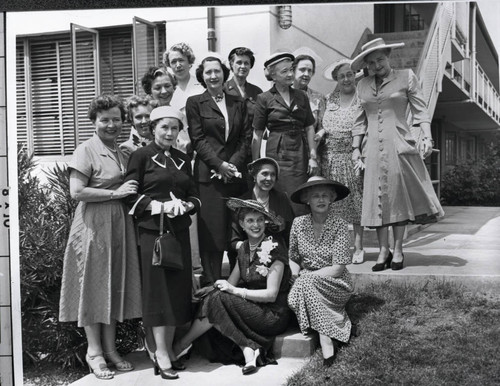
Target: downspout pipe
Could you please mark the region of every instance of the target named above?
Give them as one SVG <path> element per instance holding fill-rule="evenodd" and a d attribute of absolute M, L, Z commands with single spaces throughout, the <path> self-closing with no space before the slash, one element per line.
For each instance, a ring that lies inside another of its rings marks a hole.
<path fill-rule="evenodd" d="M 472 34 L 471 39 L 471 64 L 470 68 L 471 74 L 471 96 L 473 100 L 476 100 L 476 91 L 477 87 L 476 80 L 476 23 L 477 14 L 476 16 L 477 5 L 475 2 L 471 2 L 472 7 L 471 11 L 471 21 L 470 25 L 472 26 L 471 29 Z"/>
<path fill-rule="evenodd" d="M 217 37 L 216 39 L 215 20 L 215 8 L 213 7 L 208 7 L 207 10 L 207 35 L 208 47 L 208 51 L 213 52 L 217 51 L 216 50 L 216 43 Z"/>

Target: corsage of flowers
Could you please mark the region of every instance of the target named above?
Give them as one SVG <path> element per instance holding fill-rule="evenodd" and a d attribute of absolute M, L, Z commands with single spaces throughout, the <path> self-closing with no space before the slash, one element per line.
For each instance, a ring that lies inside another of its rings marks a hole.
<path fill-rule="evenodd" d="M 268 265 L 271 261 L 271 256 L 270 252 L 278 246 L 278 243 L 273 240 L 272 236 L 269 236 L 263 240 L 260 247 L 257 249 L 256 253 L 259 258 L 259 262 L 262 264 L 256 266 L 256 271 L 265 278 L 268 275 L 269 269 Z"/>

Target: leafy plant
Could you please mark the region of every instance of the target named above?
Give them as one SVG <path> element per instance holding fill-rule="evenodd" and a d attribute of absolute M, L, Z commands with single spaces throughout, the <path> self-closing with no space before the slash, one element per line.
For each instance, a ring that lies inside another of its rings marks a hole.
<path fill-rule="evenodd" d="M 65 367 L 83 364 L 86 348 L 86 339 L 83 329 L 77 327 L 76 323 L 59 323 L 58 318 L 62 269 L 66 244 L 77 202 L 71 198 L 69 191 L 69 174 L 66 167 L 57 165 L 47 172 L 47 184 L 43 184 L 35 173 L 36 165 L 32 157 L 23 150 L 18 152 L 20 244 L 22 321 L 24 361 L 26 365 L 40 365 L 51 362 Z M 129 352 L 137 348 L 138 321 L 128 321 L 117 326 L 117 340 L 120 351 Z"/>
<path fill-rule="evenodd" d="M 483 156 L 475 160 L 466 160 L 460 163 L 444 174 L 442 183 L 441 197 L 445 205 L 464 205 L 491 206 L 500 205 L 500 150 L 497 143 L 490 145 L 488 149 Z"/>

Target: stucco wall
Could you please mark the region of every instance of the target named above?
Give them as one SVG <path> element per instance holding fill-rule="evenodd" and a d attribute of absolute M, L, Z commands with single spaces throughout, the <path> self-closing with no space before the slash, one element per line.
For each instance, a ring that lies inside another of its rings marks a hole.
<path fill-rule="evenodd" d="M 365 29 L 373 30 L 374 17 L 373 4 L 318 4 L 314 5 L 292 5 L 292 26 L 286 30 L 280 29 L 277 19 L 277 7 L 273 7 L 273 17 L 271 21 L 271 51 L 284 50 L 294 51 L 306 47 L 313 50 L 319 57 L 315 76 L 311 82 L 311 87 L 319 92 L 328 93 L 333 89 L 335 83 L 325 80 L 322 75 L 324 68 L 334 61 L 344 57 L 351 57 L 355 48 Z"/>

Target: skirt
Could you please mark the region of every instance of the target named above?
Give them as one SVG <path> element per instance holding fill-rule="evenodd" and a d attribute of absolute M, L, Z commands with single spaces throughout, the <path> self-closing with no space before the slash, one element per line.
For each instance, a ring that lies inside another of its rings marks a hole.
<path fill-rule="evenodd" d="M 68 240 L 64 258 L 61 291 L 59 319 L 62 322 L 77 321 L 79 327 L 86 326 L 97 323 L 110 324 L 112 320 L 120 321 L 141 317 L 141 289 L 139 263 L 134 225 L 131 217 L 127 213 L 127 209 L 121 201 L 107 201 L 99 203 L 80 202 L 76 209 Z"/>
<path fill-rule="evenodd" d="M 192 276 L 189 229 L 174 232 L 182 247 L 182 256 L 185 268 L 181 271 L 173 271 L 157 266 L 152 266 L 152 258 L 154 242 L 159 234 L 158 230 L 139 228 L 139 236 L 141 255 L 142 281 L 142 310 L 144 326 L 177 326 L 185 324 L 191 320 Z"/>

